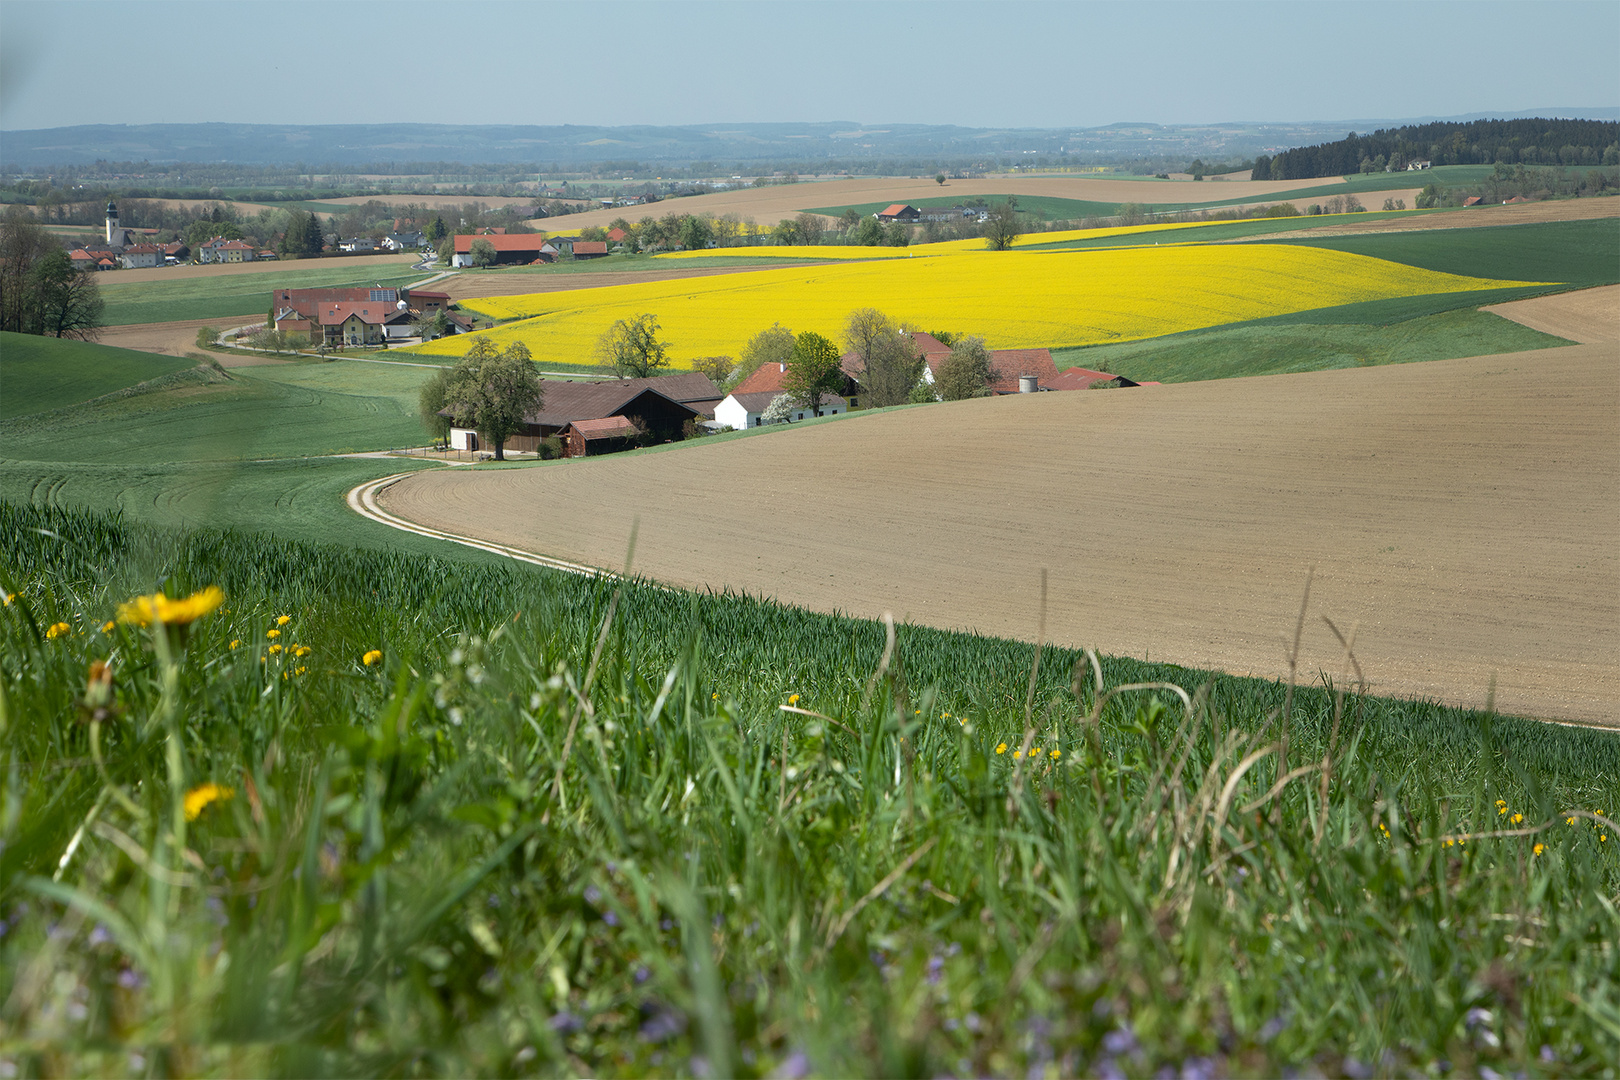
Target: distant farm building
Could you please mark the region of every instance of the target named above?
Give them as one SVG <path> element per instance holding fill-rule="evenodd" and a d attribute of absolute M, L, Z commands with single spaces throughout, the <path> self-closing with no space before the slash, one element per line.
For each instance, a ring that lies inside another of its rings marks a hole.
<path fill-rule="evenodd" d="M 918 209 L 908 204 L 892 204 L 875 214 L 877 221 L 888 223 L 893 222 L 916 223 L 922 214 Z"/>
<path fill-rule="evenodd" d="M 475 266 L 471 253 L 473 242 L 488 243 L 495 251 L 494 265 L 516 265 L 532 263 L 542 258 L 542 248 L 547 241 L 543 233 L 519 234 L 492 233 L 487 235 L 457 234 L 454 239 L 454 254 L 451 265 L 459 268 Z"/>
<path fill-rule="evenodd" d="M 447 293 L 378 287 L 344 288 L 276 289 L 272 295 L 275 328 L 289 335 L 306 337 L 312 344 L 334 346 L 374 346 L 415 336 L 415 321 L 445 311 L 449 316 L 451 334 L 470 329 L 470 321 L 447 310 L 450 298 Z"/>
<path fill-rule="evenodd" d="M 707 376 L 695 372 L 648 378 L 589 382 L 542 380 L 543 400 L 540 409 L 525 417 L 524 428 L 504 443 L 505 452 L 538 452 L 542 439 L 555 436 L 563 440 L 564 456 L 583 456 L 625 449 L 638 440 L 650 444 L 679 440 L 687 422 L 711 419 L 724 394 Z M 450 440 L 452 449 L 473 450 L 494 448 L 481 446 L 474 430 L 451 426 Z"/>

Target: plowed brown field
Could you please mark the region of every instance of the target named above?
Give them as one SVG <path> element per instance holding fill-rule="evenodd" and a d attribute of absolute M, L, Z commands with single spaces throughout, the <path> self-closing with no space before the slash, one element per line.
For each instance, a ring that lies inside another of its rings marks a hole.
<path fill-rule="evenodd" d="M 1545 333 L 1583 343 L 1614 342 L 1620 339 L 1620 286 L 1604 286 L 1595 288 L 1487 306 L 1480 309 L 1504 317 Z"/>
<path fill-rule="evenodd" d="M 1038 571 L 1050 569 L 1048 636 L 1060 643 L 1268 677 L 1280 677 L 1308 569 L 1316 567 L 1301 663 L 1306 676 L 1342 670 L 1341 654 L 1320 616 L 1358 630 L 1357 653 L 1375 691 L 1481 707 L 1495 678 L 1497 708 L 1513 714 L 1620 725 L 1620 347 L 1606 344 L 1460 360 L 1111 391 L 1054 393 L 919 407 L 645 455 L 598 458 L 533 468 L 414 474 L 384 493 L 387 510 L 422 523 L 586 564 L 619 565 L 637 520 L 636 571 L 681 587 L 742 589 L 795 604 L 1029 639 L 1036 629 Z"/>
<path fill-rule="evenodd" d="M 1210 183 L 1047 176 L 1022 177 L 1004 176 L 970 180 L 952 180 L 941 187 L 930 178 L 916 179 L 868 177 L 740 189 L 645 206 L 596 211 L 531 222 L 536 227 L 569 230 L 592 225 L 606 225 L 620 216 L 633 221 L 649 214 L 656 217 L 671 212 L 720 216 L 729 212 L 768 225 L 812 207 L 827 207 L 876 202 L 919 202 L 1008 195 L 1055 197 L 1106 203 L 1180 203 L 1214 199 L 1274 200 L 1290 191 L 1340 182 L 1342 178 L 1283 181 L 1227 181 Z"/>
<path fill-rule="evenodd" d="M 1312 238 L 1403 231 L 1426 231 L 1603 218 L 1620 216 L 1620 196 L 1473 207 L 1445 213 L 1340 224 L 1265 235 L 1267 241 L 1296 238 Z M 1400 192 L 1389 193 L 1398 197 Z"/>

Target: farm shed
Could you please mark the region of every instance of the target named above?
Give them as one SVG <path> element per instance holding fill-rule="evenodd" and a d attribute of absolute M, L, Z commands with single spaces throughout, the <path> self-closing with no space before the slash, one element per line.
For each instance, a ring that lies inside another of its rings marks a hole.
<path fill-rule="evenodd" d="M 596 420 L 581 420 L 569 424 L 562 433 L 563 457 L 581 457 L 627 449 L 640 433 L 634 422 L 627 417 L 615 416 Z"/>
<path fill-rule="evenodd" d="M 1096 384 L 1115 382 L 1121 387 L 1133 387 L 1142 385 L 1127 378 L 1100 371 L 1075 367 L 1062 372 L 1047 383 L 1043 385 L 1043 389 L 1058 391 L 1080 390 L 1087 389 Z"/>
<path fill-rule="evenodd" d="M 881 222 L 898 222 L 914 223 L 919 220 L 921 213 L 918 209 L 908 204 L 892 204 L 875 215 L 876 219 Z"/>
<path fill-rule="evenodd" d="M 1041 388 L 1047 388 L 1058 375 L 1048 348 L 1032 349 L 989 350 L 994 377 L 989 387 L 992 396 L 1020 393 L 1020 377 L 1035 377 Z M 950 354 L 950 348 L 929 334 L 916 332 L 911 335 L 925 362 L 923 380 L 930 385 L 935 385 L 938 370 Z"/>
<path fill-rule="evenodd" d="M 524 429 L 507 440 L 506 452 L 536 452 L 544 438 L 562 435 L 569 426 L 578 422 L 633 417 L 645 425 L 650 443 L 680 440 L 686 422 L 711 418 L 724 393 L 702 373 L 690 372 L 650 378 L 591 382 L 540 380 L 543 396 L 541 408 L 525 417 Z M 452 445 L 465 449 L 466 430 L 452 427 Z M 592 453 L 604 452 L 593 447 Z"/>
<path fill-rule="evenodd" d="M 575 259 L 598 258 L 608 255 L 608 244 L 604 241 L 576 241 L 572 246 L 572 255 Z"/>

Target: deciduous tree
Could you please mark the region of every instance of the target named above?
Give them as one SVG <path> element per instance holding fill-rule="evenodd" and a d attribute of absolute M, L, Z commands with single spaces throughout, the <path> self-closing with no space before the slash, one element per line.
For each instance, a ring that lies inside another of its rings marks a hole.
<path fill-rule="evenodd" d="M 995 375 L 990 354 L 980 337 L 968 336 L 955 343 L 949 355 L 938 369 L 937 389 L 942 400 L 951 401 L 986 396 Z"/>
<path fill-rule="evenodd" d="M 795 338 L 791 331 L 777 323 L 753 336 L 741 351 L 736 369 L 733 373 L 733 385 L 739 384 L 766 363 L 785 364 L 790 356 L 795 343 Z"/>
<path fill-rule="evenodd" d="M 104 304 L 91 271 L 75 270 L 65 250 L 54 249 L 35 262 L 29 274 L 28 284 L 37 327 L 34 332 L 47 336 L 91 341 L 99 336 Z"/>
<path fill-rule="evenodd" d="M 840 355 L 835 345 L 825 337 L 810 331 L 798 334 L 787 362 L 783 385 L 784 392 L 813 415 L 819 416 L 822 404 L 829 396 L 836 395 L 843 386 L 845 377 L 840 365 Z"/>
<path fill-rule="evenodd" d="M 529 350 L 522 342 L 515 342 L 500 353 L 486 337 L 476 339 L 449 375 L 446 399 L 458 426 L 475 429 L 482 440 L 494 445 L 496 460 L 504 460 L 504 441 L 523 429 L 526 415 L 543 405 L 543 390 Z"/>
<path fill-rule="evenodd" d="M 620 377 L 633 378 L 645 378 L 668 366 L 667 345 L 658 340 L 659 325 L 653 314 L 641 314 L 629 319 L 619 320 L 599 338 L 596 352 L 600 363 L 613 367 Z"/>
<path fill-rule="evenodd" d="M 470 259 L 474 266 L 481 267 L 487 267 L 495 263 L 498 255 L 494 246 L 488 239 L 480 237 L 473 240 L 470 245 L 469 252 Z"/>
<path fill-rule="evenodd" d="M 921 376 L 923 361 L 911 337 L 884 314 L 872 308 L 862 308 L 852 312 L 845 322 L 844 341 L 856 356 L 864 402 L 869 408 L 904 404 Z"/>
<path fill-rule="evenodd" d="M 1021 233 L 1015 206 L 1012 199 L 993 204 L 989 207 L 987 219 L 982 229 L 989 249 L 999 251 L 1008 250 Z"/>

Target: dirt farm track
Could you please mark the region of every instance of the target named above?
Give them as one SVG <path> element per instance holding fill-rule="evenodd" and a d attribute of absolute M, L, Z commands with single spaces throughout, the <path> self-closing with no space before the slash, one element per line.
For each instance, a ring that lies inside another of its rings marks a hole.
<path fill-rule="evenodd" d="M 1049 570 L 1048 638 L 1063 644 L 1266 677 L 1281 677 L 1308 570 L 1315 567 L 1301 658 L 1302 678 L 1342 671 L 1342 652 L 1320 617 L 1357 629 L 1356 650 L 1374 691 L 1483 707 L 1493 678 L 1500 712 L 1620 726 L 1620 345 L 1608 340 L 1542 352 L 1121 390 L 1012 396 L 856 416 L 664 452 L 503 469 L 465 469 L 413 474 L 381 494 L 386 511 L 426 525 L 584 564 L 619 567 L 638 520 L 635 571 L 679 586 L 739 589 L 810 607 L 1029 639 L 1036 635 L 1040 569 Z"/>

